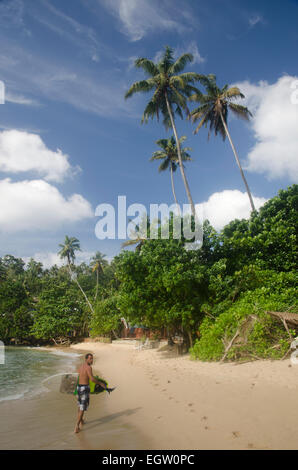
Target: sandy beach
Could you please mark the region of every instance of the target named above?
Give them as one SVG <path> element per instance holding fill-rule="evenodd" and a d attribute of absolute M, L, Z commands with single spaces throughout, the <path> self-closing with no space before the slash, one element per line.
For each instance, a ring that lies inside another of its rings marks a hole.
<path fill-rule="evenodd" d="M 290 364 L 290 360 L 280 361 L 259 361 L 242 364 L 234 364 L 204 363 L 190 360 L 188 356 L 169 357 L 166 353 L 154 349 L 137 351 L 132 345 L 122 344 L 104 344 L 92 342 L 86 342 L 73 347 L 95 352 L 95 370 L 99 369 L 117 389 L 105 401 L 105 412 L 109 415 L 119 414 L 122 419 L 125 412 L 125 422 L 138 429 L 145 439 L 146 449 L 296 449 L 298 440 L 298 422 L 297 393 L 298 367 Z M 88 424 L 83 432 L 88 436 Z"/>
<path fill-rule="evenodd" d="M 110 386 L 117 386 L 116 390 L 110 395 L 106 393 L 91 397 L 90 407 L 86 415 L 87 421 L 82 431 L 76 436 L 73 432 L 77 407 L 74 397 L 53 391 L 36 398 L 1 403 L 0 410 L 3 427 L 0 437 L 1 449 L 192 449 L 296 449 L 298 440 L 298 419 L 297 396 L 298 366 L 291 365 L 290 360 L 280 361 L 259 361 L 242 364 L 226 363 L 204 363 L 190 360 L 188 355 L 175 357 L 156 349 L 138 350 L 131 344 L 106 344 L 95 342 L 85 342 L 72 346 L 72 349 L 94 353 L 94 371 L 107 379 Z"/>

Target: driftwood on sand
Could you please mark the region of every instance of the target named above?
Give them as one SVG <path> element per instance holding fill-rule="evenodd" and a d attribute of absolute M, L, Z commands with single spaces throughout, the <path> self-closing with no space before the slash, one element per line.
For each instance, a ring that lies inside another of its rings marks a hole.
<path fill-rule="evenodd" d="M 291 324 L 295 326 L 298 326 L 298 314 L 294 313 L 286 312 L 279 312 L 267 311 L 266 313 L 276 318 L 279 318 L 282 322 L 291 340 L 292 340 L 292 336 L 288 328 L 288 327 L 287 323 Z"/>
<path fill-rule="evenodd" d="M 237 339 L 237 341 L 242 343 L 246 341 L 249 334 L 249 333 L 253 327 L 254 323 L 257 319 L 258 318 L 254 315 L 249 315 L 239 326 L 236 331 L 236 332 L 233 337 L 230 341 L 227 341 L 226 335 L 223 341 L 225 348 L 225 350 L 220 362 L 224 362 L 228 354 L 228 353 L 236 341 Z"/>
<path fill-rule="evenodd" d="M 234 335 L 230 341 L 225 335 L 223 342 L 225 350 L 220 362 L 224 362 L 230 350 L 234 345 L 244 343 L 247 339 L 247 337 L 252 328 L 255 321 L 258 320 L 258 317 L 254 315 L 249 315 L 238 327 Z M 281 312 L 267 311 L 265 312 L 273 317 L 280 319 L 284 326 L 288 334 L 291 342 L 293 339 L 291 333 L 288 327 L 288 323 L 289 324 L 297 328 L 298 324 L 298 314 L 289 312 Z M 291 346 L 285 355 L 284 355 L 283 359 L 287 356 L 291 349 Z M 261 359 L 256 356 L 255 357 L 257 359 Z M 273 348 L 278 346 L 276 344 Z"/>

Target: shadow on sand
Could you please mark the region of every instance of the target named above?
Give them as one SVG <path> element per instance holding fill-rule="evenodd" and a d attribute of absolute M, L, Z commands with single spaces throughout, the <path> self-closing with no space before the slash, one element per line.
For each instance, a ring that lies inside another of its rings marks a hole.
<path fill-rule="evenodd" d="M 87 421 L 85 426 L 88 431 L 93 428 L 102 425 L 109 423 L 114 420 L 121 417 L 125 416 L 129 416 L 135 413 L 141 409 L 141 407 L 139 407 L 134 409 L 130 409 L 116 413 L 105 416 L 95 420 Z"/>

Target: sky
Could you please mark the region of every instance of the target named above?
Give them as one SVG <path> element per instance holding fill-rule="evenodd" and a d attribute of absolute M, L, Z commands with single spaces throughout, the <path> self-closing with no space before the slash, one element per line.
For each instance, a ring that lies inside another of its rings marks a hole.
<path fill-rule="evenodd" d="M 8 253 L 28 261 L 32 256 L 47 267 L 60 262 L 57 252 L 66 235 L 79 238 L 82 250 L 77 257 L 78 262 L 87 261 L 98 250 L 110 260 L 121 251 L 122 240 L 98 239 L 94 231 L 100 218 L 94 214 L 99 204 L 112 204 L 117 218 L 117 196 L 126 196 L 127 206 L 136 203 L 142 204 L 149 210 L 149 204 L 173 203 L 169 172 L 159 173 L 157 162 L 149 162 L 152 153 L 158 149 L 155 141 L 172 136 L 160 123 L 153 121 L 141 125 L 142 114 L 150 93 L 124 100 L 124 95 L 134 81 L 145 79 L 143 72 L 134 67 L 135 59 L 143 56 L 157 62 L 166 44 L 174 48 L 175 58 L 186 52 L 193 53 L 193 62 L 184 69 L 204 74 L 215 73 L 220 88 L 226 84 L 238 86 L 245 96 L 240 104 L 248 106 L 254 117 L 248 122 L 229 116 L 229 129 L 242 164 L 257 208 L 298 180 L 298 72 L 297 67 L 298 33 L 298 0 L 292 0 L 150 0 L 0 0 L 0 185 L 0 257 Z M 177 118 L 177 134 L 186 136 L 185 146 L 191 147 L 192 161 L 184 165 L 194 202 L 218 231 L 234 218 L 248 218 L 250 211 L 249 200 L 229 143 L 212 135 L 208 141 L 208 130 L 204 128 L 194 135 L 194 127 L 190 120 Z M 174 176 L 178 201 L 182 204 L 188 202 L 179 169 Z M 1 100 L 1 84 L 5 91 L 5 100 Z"/>

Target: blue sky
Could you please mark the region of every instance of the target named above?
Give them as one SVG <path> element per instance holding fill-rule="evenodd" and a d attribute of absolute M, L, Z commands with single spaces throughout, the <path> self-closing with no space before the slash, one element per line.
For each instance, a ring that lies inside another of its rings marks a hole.
<path fill-rule="evenodd" d="M 141 125 L 140 120 L 148 96 L 137 96 L 125 101 L 123 96 L 133 81 L 143 79 L 142 71 L 134 69 L 134 60 L 138 57 L 158 58 L 165 44 L 173 47 L 177 56 L 190 51 L 195 59 L 185 70 L 216 74 L 219 85 L 237 84 L 246 96 L 245 103 L 253 113 L 253 119 L 248 123 L 229 118 L 230 131 L 246 172 L 247 179 L 258 207 L 279 190 L 297 182 L 298 170 L 297 114 L 298 106 L 290 99 L 297 86 L 298 2 L 294 0 L 250 1 L 240 0 L 84 0 L 1 0 L 0 5 L 0 79 L 5 85 L 5 104 L 0 105 L 0 257 L 8 253 L 28 259 L 31 255 L 48 265 L 57 260 L 56 253 L 66 234 L 79 238 L 83 252 L 78 260 L 87 260 L 98 249 L 110 258 L 120 251 L 120 240 L 97 240 L 94 230 L 97 219 L 93 214 L 97 205 L 103 203 L 117 204 L 117 195 L 126 195 L 128 204 L 173 203 L 169 173 L 159 174 L 155 163 L 148 160 L 157 147 L 154 141 L 171 135 L 157 122 Z M 229 143 L 212 136 L 208 142 L 206 128 L 194 137 L 194 126 L 188 121 L 177 120 L 178 134 L 187 136 L 186 145 L 191 147 L 193 161 L 187 165 L 186 172 L 194 201 L 204 207 L 205 216 L 219 229 L 231 219 L 249 216 L 248 199 Z M 180 203 L 188 203 L 180 175 L 177 171 L 175 178 L 177 196 Z"/>

